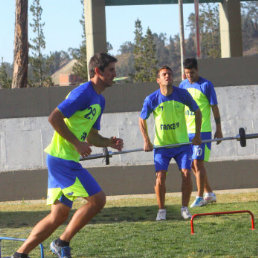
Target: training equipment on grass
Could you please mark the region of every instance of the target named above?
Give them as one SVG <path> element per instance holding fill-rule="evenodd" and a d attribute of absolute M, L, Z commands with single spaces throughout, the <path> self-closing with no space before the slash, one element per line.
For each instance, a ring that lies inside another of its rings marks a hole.
<path fill-rule="evenodd" d="M 0 258 L 10 258 L 17 249 L 18 246 L 13 245 L 15 244 L 9 244 L 14 242 L 20 241 L 24 242 L 26 239 L 17 238 L 9 237 L 0 237 Z M 33 252 L 37 252 L 37 257 L 38 257 L 44 258 L 44 249 L 42 244 L 39 244 L 39 250 L 34 249 L 36 250 Z"/>
<path fill-rule="evenodd" d="M 238 211 L 234 211 L 218 212 L 206 213 L 194 214 L 191 219 L 191 234 L 194 234 L 194 226 L 193 222 L 195 217 L 199 216 L 216 215 L 230 214 L 243 213 L 249 213 L 251 217 L 251 226 L 252 226 L 251 230 L 255 230 L 255 227 L 254 216 L 252 212 L 248 210 L 240 210 Z"/>
<path fill-rule="evenodd" d="M 216 142 L 221 141 L 232 140 L 236 140 L 240 142 L 240 146 L 242 147 L 246 147 L 246 140 L 249 139 L 253 139 L 258 138 L 258 133 L 252 134 L 246 134 L 244 128 L 239 128 L 239 134 L 235 136 L 231 137 L 219 138 L 203 140 L 202 143 Z M 82 156 L 80 159 L 81 161 L 101 158 L 105 158 L 106 164 L 107 165 L 109 165 L 109 158 L 113 156 L 113 155 L 117 155 L 135 152 L 144 151 L 144 149 L 142 148 L 133 149 L 129 150 L 113 152 L 108 150 L 106 146 L 104 149 L 103 147 L 103 153 L 95 154 L 82 158 Z M 168 145 L 162 146 L 154 146 L 155 149 L 167 147 L 168 148 L 173 148 L 192 144 L 192 142 L 187 142 L 189 143 L 181 143 Z"/>

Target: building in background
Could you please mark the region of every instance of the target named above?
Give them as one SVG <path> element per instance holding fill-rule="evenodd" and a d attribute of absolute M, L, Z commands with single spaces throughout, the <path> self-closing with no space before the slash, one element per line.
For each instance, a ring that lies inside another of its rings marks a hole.
<path fill-rule="evenodd" d="M 54 73 L 51 77 L 54 84 L 54 86 L 69 86 L 78 85 L 84 81 L 77 75 L 73 74 L 73 67 L 77 61 L 77 60 L 74 59 L 70 61 L 65 65 Z"/>

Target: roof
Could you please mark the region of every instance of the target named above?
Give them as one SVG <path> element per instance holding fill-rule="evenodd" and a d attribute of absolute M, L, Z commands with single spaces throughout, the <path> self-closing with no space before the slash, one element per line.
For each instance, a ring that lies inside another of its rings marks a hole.
<path fill-rule="evenodd" d="M 75 63 L 77 63 L 77 60 L 73 59 L 70 61 L 58 70 L 53 74 L 51 76 L 52 80 L 54 84 L 55 85 L 59 85 L 59 81 L 61 73 L 62 74 L 72 74 L 73 72 L 72 70 Z"/>

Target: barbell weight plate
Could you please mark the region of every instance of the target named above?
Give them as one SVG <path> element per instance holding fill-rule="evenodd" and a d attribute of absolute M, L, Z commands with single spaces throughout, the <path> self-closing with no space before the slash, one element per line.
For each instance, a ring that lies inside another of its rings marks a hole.
<path fill-rule="evenodd" d="M 245 129 L 243 128 L 239 128 L 240 143 L 241 147 L 246 147 L 246 138 Z"/>

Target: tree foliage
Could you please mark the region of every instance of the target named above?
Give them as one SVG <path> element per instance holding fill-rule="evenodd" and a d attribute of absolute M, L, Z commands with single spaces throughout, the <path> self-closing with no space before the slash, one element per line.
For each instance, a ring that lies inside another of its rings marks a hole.
<path fill-rule="evenodd" d="M 12 82 L 12 80 L 9 74 L 8 73 L 8 66 L 9 68 L 9 72 L 11 68 L 9 63 L 4 63 L 2 59 L 0 69 L 0 88 L 11 88 Z"/>
<path fill-rule="evenodd" d="M 203 59 L 208 57 L 215 58 L 219 58 L 221 54 L 220 47 L 220 43 L 219 20 L 219 13 L 217 4 L 210 4 L 204 3 L 206 4 L 200 4 L 199 19 L 200 43 L 201 41 L 201 55 Z M 189 38 L 186 42 L 186 55 L 196 53 L 195 32 L 195 14 L 191 13 L 188 18 L 187 26 L 190 30 Z M 188 51 L 190 47 L 191 51 Z"/>
<path fill-rule="evenodd" d="M 242 23 L 242 29 L 243 45 L 243 49 L 246 50 L 252 48 L 253 42 L 258 39 L 258 1 L 253 1 L 255 2 L 251 2 L 241 3 Z M 256 52 L 258 52 L 258 46 L 256 46 Z"/>
<path fill-rule="evenodd" d="M 34 0 L 30 8 L 33 18 L 33 23 L 30 23 L 30 25 L 33 29 L 35 36 L 31 41 L 30 45 L 31 53 L 29 60 L 33 78 L 30 82 L 31 87 L 40 86 L 52 86 L 53 84 L 49 75 L 48 77 L 48 73 L 50 69 L 50 63 L 46 61 L 42 53 L 46 46 L 45 37 L 44 38 L 43 28 L 45 24 L 42 21 L 42 12 L 43 10 L 40 4 L 40 0 Z"/>
<path fill-rule="evenodd" d="M 154 37 L 150 29 L 148 28 L 144 37 L 143 35 L 141 22 L 138 18 L 135 23 L 135 29 L 134 34 L 135 32 L 134 51 L 134 64 L 135 72 L 133 78 L 135 82 L 152 82 L 156 80 L 157 59 L 156 58 L 156 47 L 154 41 Z"/>
<path fill-rule="evenodd" d="M 154 72 L 157 66 L 168 65 L 173 69 L 174 77 L 176 81 L 181 79 L 180 72 L 180 40 L 178 34 L 169 37 L 164 33 L 157 34 L 152 32 L 149 27 L 144 36 L 140 20 L 135 20 L 135 37 L 134 42 L 127 41 L 122 44 L 119 49 L 117 68 L 117 76 L 129 76 L 135 81 L 155 81 Z M 30 41 L 30 49 L 32 52 L 29 65 L 28 74 L 29 81 L 32 86 L 46 86 L 53 85 L 49 77 L 74 57 L 77 61 L 72 72 L 77 75 L 84 81 L 88 80 L 87 75 L 85 21 L 84 10 L 80 21 L 82 28 L 82 41 L 78 48 L 70 48 L 66 51 L 58 51 L 52 52 L 48 55 L 43 55 L 42 53 L 46 45 L 43 29 L 45 24 L 42 21 L 41 16 L 43 11 L 40 5 L 40 0 L 34 0 L 29 10 L 32 12 L 33 22 L 29 24 L 32 26 L 35 37 Z M 220 57 L 220 44 L 218 4 L 206 4 L 200 4 L 199 23 L 202 58 L 210 57 L 215 58 Z M 243 47 L 244 53 L 253 54 L 258 54 L 258 49 L 257 45 L 258 39 L 258 1 L 241 2 L 242 27 Z M 189 37 L 185 39 L 185 53 L 186 57 L 196 56 L 195 35 L 195 16 L 192 12 L 188 18 L 187 26 L 190 31 Z M 13 70 L 12 65 L 2 61 L 0 68 L 0 86 L 9 88 L 11 76 Z M 26 12 L 22 12 L 19 17 L 24 19 L 22 25 L 26 30 Z M 16 3 L 27 4 L 28 0 L 16 0 Z M 112 45 L 107 42 L 107 47 L 108 51 L 112 49 Z M 26 64 L 19 64 L 23 69 L 26 68 Z M 17 49 L 21 49 L 20 44 Z M 80 0 L 82 4 L 84 0 Z M 25 87 L 28 85 L 23 83 Z"/>
<path fill-rule="evenodd" d="M 86 81 L 88 80 L 87 61 L 86 42 L 85 23 L 84 7 L 84 3 L 83 0 L 81 0 L 82 7 L 82 16 L 80 20 L 80 23 L 82 27 L 82 42 L 79 48 L 80 49 L 74 50 L 76 49 L 70 49 L 71 51 L 72 58 L 76 59 L 77 61 L 73 67 L 73 73 L 81 78 L 82 81 Z"/>

